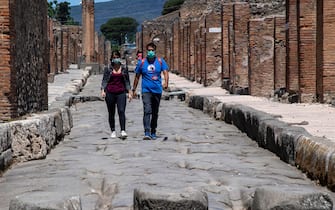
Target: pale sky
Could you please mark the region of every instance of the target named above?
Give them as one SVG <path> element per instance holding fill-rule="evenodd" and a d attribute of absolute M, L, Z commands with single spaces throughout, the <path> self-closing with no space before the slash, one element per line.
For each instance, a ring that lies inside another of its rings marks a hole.
<path fill-rule="evenodd" d="M 73 6 L 80 5 L 81 0 L 58 0 L 58 2 L 62 2 L 66 1 L 70 3 L 70 6 Z M 96 3 L 103 2 L 112 1 L 110 0 L 95 0 L 94 2 Z M 50 0 L 49 0 L 47 1 L 52 1 Z"/>

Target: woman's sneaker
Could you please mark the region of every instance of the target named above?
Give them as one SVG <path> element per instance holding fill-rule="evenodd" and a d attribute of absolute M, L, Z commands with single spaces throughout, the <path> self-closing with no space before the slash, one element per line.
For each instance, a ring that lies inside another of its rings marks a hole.
<path fill-rule="evenodd" d="M 122 139 L 127 138 L 127 134 L 123 129 L 121 132 L 121 138 L 124 138 Z"/>
<path fill-rule="evenodd" d="M 111 138 L 116 138 L 116 132 L 114 131 L 112 131 L 111 136 Z"/>
<path fill-rule="evenodd" d="M 154 133 L 153 132 L 150 136 L 152 140 L 156 140 L 157 138 L 156 134 Z"/>

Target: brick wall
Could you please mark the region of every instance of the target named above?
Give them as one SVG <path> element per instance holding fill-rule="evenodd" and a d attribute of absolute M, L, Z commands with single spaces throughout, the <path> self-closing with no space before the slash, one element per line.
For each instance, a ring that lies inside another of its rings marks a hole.
<path fill-rule="evenodd" d="M 244 2 L 221 1 L 221 11 L 218 12 L 217 1 L 203 1 L 198 4 L 194 4 L 190 1 L 181 9 L 179 18 L 171 28 L 173 28 L 171 49 L 166 50 L 172 54 L 171 61 L 174 70 L 189 79 L 205 85 L 219 84 L 221 79 L 221 86 L 237 94 L 249 94 L 260 96 L 271 96 L 275 90 L 284 89 L 294 98 L 289 97 L 287 101 L 316 102 L 330 102 L 335 100 L 334 73 L 335 57 L 335 32 L 334 28 L 335 16 L 332 10 L 335 5 L 334 1 L 300 0 L 286 0 L 286 15 L 283 15 L 284 1 L 278 0 L 269 4 L 262 2 L 253 1 L 252 3 Z M 221 28 L 221 32 L 215 36 L 209 32 L 209 28 Z M 208 25 L 220 19 L 217 26 Z M 153 30 L 149 29 L 144 33 L 151 34 Z M 259 23 L 259 17 L 265 18 Z M 276 13 L 281 15 L 267 16 Z M 169 23 L 165 22 L 167 28 Z"/>
<path fill-rule="evenodd" d="M 316 40 L 317 37 L 316 32 L 316 27 L 317 21 L 316 17 L 317 13 L 317 9 L 316 0 L 300 0 L 299 9 L 299 39 L 299 91 L 301 95 L 301 102 L 316 102 L 315 93 L 316 95 L 316 49 L 317 51 Z"/>
<path fill-rule="evenodd" d="M 196 82 L 200 83 L 201 81 L 201 57 L 200 53 L 201 45 L 201 39 L 200 30 L 198 29 L 194 31 L 195 37 L 194 46 L 195 46 L 194 50 L 195 58 L 195 63 L 194 78 Z"/>
<path fill-rule="evenodd" d="M 55 72 L 56 66 L 56 57 L 55 52 L 56 54 L 55 45 L 55 35 L 53 30 L 54 28 L 54 21 L 50 18 L 49 17 L 47 21 L 48 27 L 48 36 L 49 54 L 49 60 L 48 73 L 49 75 L 53 75 L 57 72 Z"/>
<path fill-rule="evenodd" d="M 233 39 L 234 45 L 234 49 L 233 55 L 234 57 L 232 62 L 234 62 L 234 68 L 231 72 L 232 74 L 232 78 L 233 92 L 236 92 L 235 87 L 247 88 L 249 87 L 248 70 L 248 22 L 250 18 L 250 9 L 248 3 L 235 3 L 233 9 L 233 25 L 234 35 Z"/>
<path fill-rule="evenodd" d="M 286 21 L 285 16 L 275 16 L 274 19 L 274 25 L 275 23 L 274 30 L 275 30 L 274 35 L 275 42 L 274 61 L 274 74 L 275 72 L 274 79 L 274 90 L 276 90 L 280 88 L 285 88 L 286 86 L 286 30 L 285 23 Z"/>
<path fill-rule="evenodd" d="M 172 30 L 172 51 L 172 58 L 170 64 L 170 69 L 175 72 L 181 71 L 180 70 L 178 65 L 179 65 L 179 29 L 180 28 L 179 24 L 179 20 L 173 23 Z"/>
<path fill-rule="evenodd" d="M 200 73 L 199 71 L 200 79 L 200 83 L 205 85 L 206 77 L 207 75 L 205 70 L 206 68 L 206 31 L 205 22 L 205 18 L 201 18 L 203 19 L 200 19 L 199 38 L 200 42 L 199 47 L 199 67 Z"/>
<path fill-rule="evenodd" d="M 0 81 L 0 114 L 1 120 L 8 120 L 13 117 L 17 117 L 17 95 L 16 91 L 17 89 L 16 76 L 16 72 L 13 68 L 14 64 L 13 62 L 14 56 L 13 58 L 12 52 L 14 48 L 14 41 L 15 41 L 13 36 L 15 32 L 14 27 L 14 22 L 12 18 L 13 15 L 12 10 L 14 10 L 13 5 L 14 4 L 10 5 L 10 0 L 0 0 L 0 35 L 1 39 L 0 44 L 0 70 L 1 74 Z"/>
<path fill-rule="evenodd" d="M 72 64 L 80 63 L 80 60 L 82 48 L 82 26 L 74 26 L 62 25 L 57 21 L 48 18 L 48 29 L 49 51 L 49 63 L 48 72 L 49 82 L 52 82 L 54 75 L 67 71 L 69 65 Z"/>
<path fill-rule="evenodd" d="M 61 48 L 63 52 L 62 55 L 63 57 L 62 68 L 65 72 L 68 68 L 69 64 L 69 42 L 70 36 L 69 29 L 66 27 L 62 27 L 62 33 L 63 31 L 62 40 L 62 44 Z"/>
<path fill-rule="evenodd" d="M 82 3 L 82 15 L 83 35 L 83 54 L 86 63 L 91 63 L 96 62 L 95 41 L 94 19 L 94 0 L 83 0 Z"/>
<path fill-rule="evenodd" d="M 198 28 L 198 22 L 196 21 L 190 21 L 189 40 L 189 63 L 190 75 L 190 79 L 191 81 L 195 81 L 195 58 L 196 60 L 195 53 L 196 55 L 195 48 L 196 41 L 195 34 L 196 36 L 195 32 Z"/>
<path fill-rule="evenodd" d="M 335 57 L 335 15 L 334 11 L 335 5 L 335 1 L 331 0 L 324 0 L 322 5 L 318 5 L 320 18 L 323 22 L 323 28 L 319 27 L 319 31 L 324 31 L 323 38 L 323 43 L 319 45 L 323 46 L 322 53 L 318 51 L 318 54 L 323 54 L 323 74 L 318 77 L 319 79 L 322 75 L 323 81 L 323 87 L 324 101 L 330 103 L 335 97 Z M 321 1 L 318 1 L 318 4 L 321 4 Z"/>
<path fill-rule="evenodd" d="M 221 12 L 222 20 L 221 24 L 222 32 L 222 73 L 221 77 L 223 81 L 222 87 L 226 89 L 227 90 L 229 90 L 230 82 L 229 84 L 230 74 L 230 64 L 231 60 L 230 59 L 230 55 L 232 55 L 232 52 L 230 52 L 230 41 L 232 41 L 229 37 L 229 26 L 232 22 L 233 18 L 233 4 L 231 3 L 225 3 L 227 4 L 222 4 Z"/>
<path fill-rule="evenodd" d="M 268 97 L 270 96 L 274 86 L 274 18 L 266 18 L 264 19 L 256 19 L 250 20 L 249 25 L 249 43 L 250 55 L 249 59 L 250 61 L 249 65 L 250 79 L 250 95 L 259 96 L 263 96 Z"/>
<path fill-rule="evenodd" d="M 207 86 L 211 85 L 220 86 L 222 85 L 221 78 L 222 64 L 221 66 L 222 56 L 222 52 L 221 45 L 222 47 L 221 34 L 221 11 L 217 12 L 218 11 L 213 11 L 206 16 L 205 21 L 206 32 L 205 35 L 206 50 L 205 55 L 205 66 L 204 70 L 206 73 L 206 78 L 203 85 Z"/>
<path fill-rule="evenodd" d="M 69 36 L 68 51 L 68 63 L 70 64 L 74 64 L 79 63 L 79 59 L 81 55 L 81 50 L 82 34 L 82 30 L 81 26 L 62 26 L 65 27 L 68 29 Z"/>
<path fill-rule="evenodd" d="M 187 26 L 188 27 L 185 23 L 185 25 L 183 25 L 180 32 L 181 42 L 181 61 L 180 59 L 181 65 L 181 75 L 187 78 L 189 78 L 187 66 L 187 61 L 188 51 L 187 47 L 188 43 Z"/>
<path fill-rule="evenodd" d="M 286 86 L 288 90 L 292 90 L 293 91 L 298 92 L 299 88 L 299 79 L 298 81 L 299 76 L 298 53 L 298 16 L 299 16 L 297 8 L 298 6 L 298 0 L 287 0 L 286 9 L 286 13 L 287 35 L 286 33 L 287 39 L 287 43 L 286 41 L 287 47 L 287 84 Z"/>
<path fill-rule="evenodd" d="M 33 2 L 21 0 L 11 1 L 5 0 L 1 0 L 0 3 L 1 10 L 0 29 L 1 36 L 0 53 L 1 58 L 0 69 L 2 79 L 0 82 L 1 89 L 0 100 L 0 116 L 1 120 L 6 120 L 29 113 L 44 110 L 48 108 L 47 83 L 47 77 L 49 54 L 47 24 L 47 2 L 43 0 L 38 0 Z"/>

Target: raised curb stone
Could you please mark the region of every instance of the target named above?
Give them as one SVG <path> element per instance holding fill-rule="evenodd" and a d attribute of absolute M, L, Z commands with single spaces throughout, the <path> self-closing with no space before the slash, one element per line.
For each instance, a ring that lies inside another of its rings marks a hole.
<path fill-rule="evenodd" d="M 303 189 L 278 189 L 274 187 L 267 187 L 263 188 L 257 188 L 255 191 L 253 202 L 250 210 L 267 210 L 271 209 L 292 210 L 333 210 L 333 204 L 331 199 L 328 195 L 324 193 L 314 192 L 307 189 L 301 190 Z"/>
<path fill-rule="evenodd" d="M 222 120 L 227 123 L 232 124 L 245 133 L 252 139 L 257 142 L 259 146 L 269 150 L 274 153 L 284 161 L 299 168 L 304 172 L 312 179 L 319 180 L 320 184 L 325 185 L 334 191 L 335 187 L 335 156 L 335 144 L 327 139 L 314 137 L 307 132 L 304 128 L 292 125 L 288 123 L 279 120 L 280 116 L 275 116 L 252 108 L 244 105 L 219 102 L 211 96 L 193 95 L 187 94 L 187 102 L 189 107 L 202 110 L 218 120 Z"/>
<path fill-rule="evenodd" d="M 46 192 L 31 192 L 16 197 L 10 201 L 10 203 L 9 210 L 80 210 L 82 209 L 80 196 L 66 196 L 68 197 L 58 194 L 60 193 Z"/>
<path fill-rule="evenodd" d="M 150 209 L 154 210 L 163 209 L 185 209 L 208 210 L 208 198 L 206 193 L 198 191 L 192 191 L 177 193 L 164 193 L 156 191 L 145 189 L 134 189 L 134 210 L 145 210 Z"/>

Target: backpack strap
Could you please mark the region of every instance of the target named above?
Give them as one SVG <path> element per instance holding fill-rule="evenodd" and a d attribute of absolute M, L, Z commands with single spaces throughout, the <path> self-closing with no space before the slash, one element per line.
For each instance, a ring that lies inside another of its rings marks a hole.
<path fill-rule="evenodd" d="M 141 61 L 140 69 L 141 69 L 145 61 L 145 58 L 142 58 Z"/>
<path fill-rule="evenodd" d="M 140 67 L 141 69 L 145 61 L 145 58 L 142 58 Z M 157 57 L 158 60 L 162 68 L 162 61 L 160 57 Z"/>
<path fill-rule="evenodd" d="M 160 57 L 158 57 L 158 60 L 162 68 L 162 61 Z"/>

